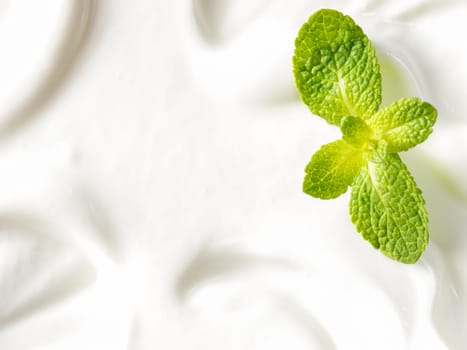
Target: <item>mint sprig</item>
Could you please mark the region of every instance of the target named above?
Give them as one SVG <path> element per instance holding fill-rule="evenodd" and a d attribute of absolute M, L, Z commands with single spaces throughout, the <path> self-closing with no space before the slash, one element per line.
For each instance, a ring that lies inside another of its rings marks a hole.
<path fill-rule="evenodd" d="M 318 198 L 325 199 L 335 198 L 346 192 L 351 185 L 350 213 L 353 223 L 364 238 L 390 258 L 405 263 L 416 263 L 428 243 L 428 217 L 421 191 L 396 152 L 405 151 L 424 141 L 430 135 L 437 116 L 437 111 L 432 105 L 417 98 L 403 98 L 380 110 L 382 90 L 380 69 L 375 50 L 370 41 L 358 25 L 350 17 L 332 9 L 322 9 L 313 14 L 300 30 L 296 40 L 293 60 L 295 80 L 302 99 L 313 113 L 323 118 L 329 123 L 339 126 L 343 135 L 341 139 L 322 146 L 312 157 L 305 170 L 306 174 L 303 184 L 304 192 Z"/>

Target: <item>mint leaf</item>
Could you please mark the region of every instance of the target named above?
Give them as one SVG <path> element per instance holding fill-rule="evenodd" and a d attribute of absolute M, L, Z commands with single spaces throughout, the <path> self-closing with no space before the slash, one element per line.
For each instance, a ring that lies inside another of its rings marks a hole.
<path fill-rule="evenodd" d="M 372 136 L 373 136 L 373 132 L 371 128 L 361 119 L 357 117 L 347 116 L 342 119 L 341 124 L 341 130 L 343 134 L 343 139 L 352 144 L 357 145 L 361 145 L 369 141 Z"/>
<path fill-rule="evenodd" d="M 395 152 L 404 151 L 424 141 L 431 134 L 433 126 L 437 117 L 437 111 L 432 105 L 417 98 L 404 98 L 393 103 L 372 116 L 368 122 L 371 127 L 378 136 L 386 141 L 388 146 L 388 152 Z"/>
<path fill-rule="evenodd" d="M 352 147 L 345 140 L 338 140 L 322 146 L 313 156 L 305 170 L 306 174 L 303 184 L 303 191 L 306 193 L 318 198 L 325 199 L 335 198 L 346 192 L 348 187 L 360 171 L 363 164 L 362 151 Z"/>
<path fill-rule="evenodd" d="M 378 112 L 381 99 L 381 79 L 378 62 L 372 44 L 352 19 L 334 10 L 324 9 L 313 14 L 300 30 L 296 40 L 293 60 L 295 80 L 302 99 L 313 113 L 340 127 L 343 138 L 325 145 L 315 153 L 306 168 L 303 188 L 304 192 L 318 198 L 325 199 L 335 198 L 346 192 L 348 187 L 352 186 L 350 209 L 352 221 L 364 238 L 390 258 L 405 263 L 416 263 L 428 243 L 428 218 L 421 192 L 397 152 L 406 150 L 422 142 L 430 135 L 437 116 L 437 111 L 432 105 L 417 98 L 403 98 Z"/>
<path fill-rule="evenodd" d="M 366 119 L 370 118 L 377 110 L 381 102 L 381 82 L 380 69 L 376 56 L 375 50 L 361 28 L 355 24 L 351 18 L 335 10 L 324 9 L 313 14 L 300 30 L 295 43 L 295 51 L 293 59 L 294 73 L 297 87 L 303 100 L 314 114 L 326 119 L 331 124 L 340 125 L 341 117 L 349 115 Z"/>
<path fill-rule="evenodd" d="M 368 162 L 356 179 L 352 189 L 350 205 L 350 211 L 353 222 L 365 239 L 392 259 L 405 263 L 412 263 L 416 262 L 428 243 L 428 218 L 421 192 L 406 167 L 402 162 L 397 154 L 388 154 L 387 156 Z"/>

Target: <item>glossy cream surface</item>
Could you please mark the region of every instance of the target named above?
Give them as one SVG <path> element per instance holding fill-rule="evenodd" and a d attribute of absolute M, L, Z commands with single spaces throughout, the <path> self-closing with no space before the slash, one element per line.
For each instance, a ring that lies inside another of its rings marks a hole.
<path fill-rule="evenodd" d="M 467 349 L 467 117 L 467 51 L 464 34 L 467 29 L 467 3 L 460 0 L 352 0 L 348 1 L 224 0 L 40 0 L 0 0 L 0 243 L 0 350 L 135 349 L 271 350 L 280 349 Z M 352 16 L 376 45 L 383 73 L 383 106 L 403 96 L 419 96 L 437 106 L 439 114 L 434 132 L 426 142 L 401 155 L 423 191 L 430 216 L 430 243 L 420 261 L 407 266 L 388 259 L 362 239 L 351 223 L 348 212 L 349 193 L 329 202 L 314 199 L 301 192 L 304 165 L 321 145 L 340 137 L 339 130 L 312 114 L 300 100 L 293 83 L 291 60 L 295 36 L 310 14 L 323 7 L 335 8 Z"/>

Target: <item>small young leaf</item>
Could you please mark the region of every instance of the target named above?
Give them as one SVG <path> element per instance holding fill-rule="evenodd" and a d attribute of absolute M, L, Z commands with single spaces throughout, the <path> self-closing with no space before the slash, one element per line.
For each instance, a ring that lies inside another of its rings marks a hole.
<path fill-rule="evenodd" d="M 423 252 L 428 242 L 428 219 L 422 195 L 411 175 L 397 154 L 387 154 L 383 157 L 379 157 L 375 152 L 375 158 L 368 162 L 354 181 L 351 194 L 350 209 L 352 220 L 358 230 L 375 248 L 379 248 L 384 254 L 395 260 L 405 263 L 415 263 Z"/>
<path fill-rule="evenodd" d="M 313 14 L 300 30 L 296 40 L 293 61 L 296 84 L 303 100 L 313 113 L 323 118 L 332 124 L 339 126 L 342 117 L 350 115 L 366 120 L 376 112 L 381 102 L 381 82 L 380 69 L 374 48 L 360 27 L 349 17 L 335 10 L 323 9 Z"/>
<path fill-rule="evenodd" d="M 398 101 L 391 104 L 374 115 L 368 122 L 376 134 L 380 134 L 380 138 L 384 139 L 388 145 L 387 152 L 394 152 L 405 151 L 424 141 L 431 134 L 433 126 L 437 117 L 437 111 L 432 105 L 417 98 L 403 98 Z"/>
<path fill-rule="evenodd" d="M 343 139 L 352 144 L 360 145 L 368 141 L 372 136 L 373 132 L 365 122 L 361 119 L 357 117 L 347 116 L 342 119 L 341 124 L 341 130 L 343 134 Z"/>
<path fill-rule="evenodd" d="M 346 192 L 349 185 L 351 185 L 354 179 L 360 171 L 364 163 L 362 152 L 352 146 L 343 140 L 338 140 L 321 147 L 313 156 L 305 170 L 306 174 L 303 184 L 303 191 L 311 196 L 323 199 L 328 199 L 335 198 Z"/>

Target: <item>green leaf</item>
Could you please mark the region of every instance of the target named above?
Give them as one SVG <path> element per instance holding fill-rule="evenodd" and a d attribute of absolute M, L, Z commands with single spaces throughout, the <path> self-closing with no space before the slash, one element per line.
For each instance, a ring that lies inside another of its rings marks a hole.
<path fill-rule="evenodd" d="M 405 263 L 415 263 L 423 252 L 428 242 L 428 219 L 422 195 L 410 173 L 397 154 L 387 154 L 384 158 L 375 153 L 375 158 L 368 162 L 367 166 L 363 167 L 361 172 L 356 178 L 351 192 L 350 211 L 352 220 L 358 230 L 375 248 L 379 248 L 384 254 L 393 259 Z"/>
<path fill-rule="evenodd" d="M 303 184 L 303 191 L 311 196 L 323 199 L 328 199 L 335 198 L 346 192 L 349 185 L 351 185 L 354 179 L 360 171 L 364 163 L 362 152 L 352 146 L 343 140 L 338 140 L 321 147 L 313 156 L 305 170 L 306 174 Z"/>
<path fill-rule="evenodd" d="M 340 126 L 341 118 L 345 116 L 352 116 L 359 117 L 365 120 L 371 117 L 377 110 L 381 102 L 381 80 L 380 69 L 374 48 L 369 40 L 360 27 L 349 17 L 335 10 L 323 9 L 313 14 L 300 30 L 295 42 L 295 50 L 293 60 L 295 80 L 303 101 L 307 104 L 313 113 L 325 119 L 330 123 Z"/>
<path fill-rule="evenodd" d="M 341 124 L 341 130 L 343 134 L 343 139 L 352 144 L 357 145 L 361 145 L 368 142 L 368 140 L 372 137 L 373 133 L 367 124 L 361 119 L 357 117 L 347 116 L 342 119 Z"/>
<path fill-rule="evenodd" d="M 433 126 L 437 117 L 437 111 L 432 105 L 417 98 L 402 98 L 375 114 L 368 122 L 374 131 L 378 138 L 384 139 L 388 145 L 387 152 L 395 152 L 404 151 L 424 141 L 431 134 Z"/>
<path fill-rule="evenodd" d="M 315 197 L 326 199 L 334 198 L 344 193 L 352 186 L 350 209 L 352 220 L 363 237 L 389 257 L 404 263 L 413 263 L 417 261 L 428 243 L 428 218 L 421 192 L 397 153 L 408 149 L 425 140 L 431 132 L 437 117 L 437 111 L 433 106 L 416 98 L 404 98 L 377 112 L 381 102 L 381 74 L 374 48 L 362 30 L 350 17 L 332 9 L 322 9 L 312 15 L 300 30 L 296 40 L 293 61 L 295 81 L 302 99 L 313 113 L 340 127 L 343 135 L 342 139 L 322 146 L 313 156 L 305 170 L 306 174 L 303 184 L 303 191 Z"/>

